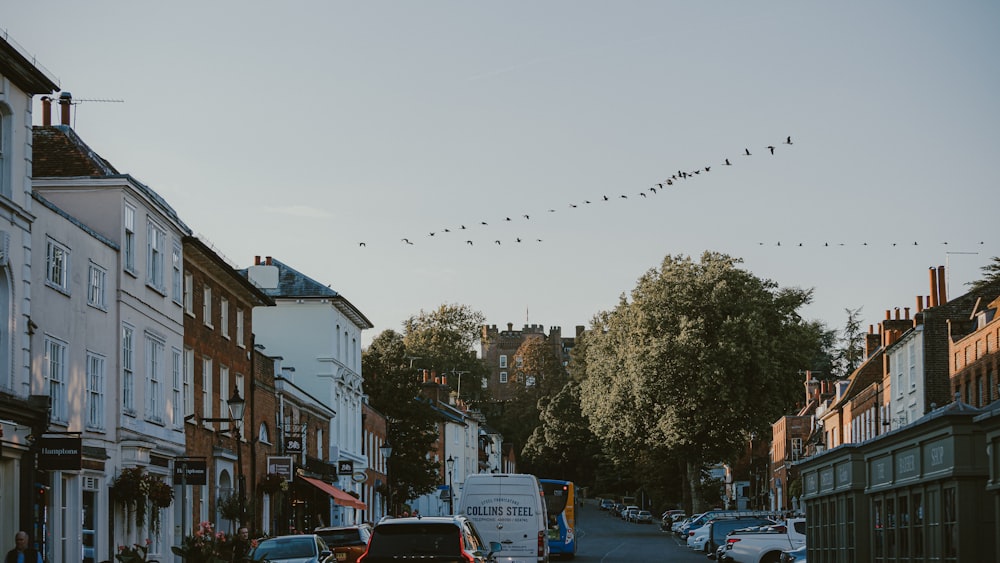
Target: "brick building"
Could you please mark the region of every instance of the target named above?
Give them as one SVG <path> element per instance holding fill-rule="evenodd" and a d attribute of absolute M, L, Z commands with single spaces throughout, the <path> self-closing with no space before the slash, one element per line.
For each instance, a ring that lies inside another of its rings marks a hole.
<path fill-rule="evenodd" d="M 177 522 L 185 534 L 193 533 L 193 525 L 203 521 L 216 522 L 218 530 L 229 532 L 234 522 L 221 513 L 219 502 L 233 496 L 244 498 L 244 506 L 253 498 L 255 470 L 251 469 L 255 458 L 248 448 L 260 424 L 267 420 L 256 385 L 248 385 L 248 374 L 254 373 L 252 315 L 253 307 L 273 305 L 273 301 L 241 275 L 207 244 L 195 236 L 183 237 L 184 314 L 184 351 L 185 433 L 186 455 L 206 462 L 205 485 L 190 486 L 184 504 L 187 508 L 184 524 Z M 205 420 L 231 417 L 227 402 L 237 392 L 247 405 L 239 430 L 240 440 L 236 441 L 236 428 L 229 422 Z M 251 528 L 258 529 L 259 521 Z"/>
<path fill-rule="evenodd" d="M 550 346 L 556 357 L 560 359 L 564 366 L 568 364 L 571 351 L 575 343 L 575 337 L 580 335 L 584 330 L 583 326 L 577 326 L 574 337 L 563 337 L 559 326 L 550 327 L 547 336 L 542 325 L 526 325 L 519 331 L 513 330 L 513 323 L 507 323 L 507 330 L 498 330 L 497 325 L 483 325 L 481 329 L 481 357 L 490 371 L 484 389 L 493 400 L 502 401 L 510 399 L 513 393 L 513 385 L 517 384 L 520 364 L 517 355 L 518 350 L 525 341 L 531 338 L 541 338 Z M 521 385 L 525 383 L 522 378 Z"/>

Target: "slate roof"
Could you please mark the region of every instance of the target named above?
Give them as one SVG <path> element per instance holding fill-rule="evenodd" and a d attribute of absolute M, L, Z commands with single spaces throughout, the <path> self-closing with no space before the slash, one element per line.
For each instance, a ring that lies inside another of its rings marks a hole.
<path fill-rule="evenodd" d="M 272 258 L 270 264 L 278 268 L 278 288 L 261 288 L 263 292 L 273 299 L 287 298 L 302 299 L 329 299 L 333 301 L 337 308 L 361 328 L 374 328 L 373 324 L 355 307 L 346 299 L 327 285 L 321 283 L 276 259 Z M 247 276 L 247 268 L 240 270 L 242 276 Z"/>
<path fill-rule="evenodd" d="M 192 234 L 190 228 L 181 221 L 175 210 L 156 192 L 130 175 L 120 173 L 114 166 L 91 149 L 75 132 L 71 127 L 65 125 L 33 126 L 32 178 L 46 178 L 51 177 L 64 178 L 79 177 L 120 179 L 134 186 L 158 206 L 164 214 L 179 225 L 185 234 Z"/>

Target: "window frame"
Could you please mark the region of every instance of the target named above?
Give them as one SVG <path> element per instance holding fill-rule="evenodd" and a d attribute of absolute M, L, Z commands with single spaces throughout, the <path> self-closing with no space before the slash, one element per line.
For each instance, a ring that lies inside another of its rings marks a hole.
<path fill-rule="evenodd" d="M 165 282 L 165 258 L 167 242 L 167 230 L 151 219 L 148 219 L 147 226 L 147 285 L 164 294 L 166 289 Z"/>
<path fill-rule="evenodd" d="M 106 369 L 106 357 L 88 350 L 86 369 L 87 412 L 86 429 L 100 431 L 105 430 L 104 417 L 106 400 L 105 395 Z"/>
<path fill-rule="evenodd" d="M 68 247 L 47 236 L 46 243 L 46 285 L 66 294 L 69 294 L 69 279 L 70 253 Z"/>
<path fill-rule="evenodd" d="M 88 282 L 87 299 L 88 305 L 99 309 L 107 312 L 106 294 L 107 270 L 91 261 L 88 266 Z"/>
<path fill-rule="evenodd" d="M 122 345 L 121 349 L 122 373 L 122 405 L 123 413 L 129 416 L 136 416 L 135 403 L 135 328 L 127 324 L 123 324 L 122 331 Z"/>
<path fill-rule="evenodd" d="M 51 418 L 54 423 L 68 424 L 67 396 L 68 358 L 68 343 L 47 334 L 44 341 L 44 366 L 46 386 L 51 403 Z"/>

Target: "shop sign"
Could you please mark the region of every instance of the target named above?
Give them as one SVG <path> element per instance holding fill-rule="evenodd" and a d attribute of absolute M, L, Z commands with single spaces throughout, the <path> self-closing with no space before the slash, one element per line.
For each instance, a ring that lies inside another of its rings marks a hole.
<path fill-rule="evenodd" d="M 207 462 L 203 460 L 177 459 L 174 464 L 173 485 L 188 485 L 203 486 L 207 484 Z"/>
<path fill-rule="evenodd" d="M 338 475 L 352 475 L 354 472 L 354 464 L 353 460 L 338 460 Z"/>
<path fill-rule="evenodd" d="M 289 456 L 268 456 L 267 461 L 267 473 L 272 473 L 283 477 L 286 481 L 291 482 L 293 479 L 293 458 Z"/>
<path fill-rule="evenodd" d="M 42 470 L 82 470 L 82 437 L 41 437 L 38 455 L 38 468 Z"/>

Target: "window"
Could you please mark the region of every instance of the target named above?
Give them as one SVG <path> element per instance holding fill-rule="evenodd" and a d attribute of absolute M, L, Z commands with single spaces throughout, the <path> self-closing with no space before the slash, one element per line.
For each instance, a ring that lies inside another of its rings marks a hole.
<path fill-rule="evenodd" d="M 953 487 L 949 487 L 944 489 L 943 493 L 942 520 L 943 527 L 944 561 L 949 562 L 953 562 L 957 561 L 957 552 L 958 548 L 957 543 L 958 533 L 957 500 L 957 490 Z"/>
<path fill-rule="evenodd" d="M 523 367 L 523 357 L 519 355 L 515 357 L 515 365 L 518 369 Z"/>
<path fill-rule="evenodd" d="M 203 410 L 202 414 L 203 418 L 213 418 L 212 400 L 211 402 L 213 377 L 212 362 L 212 358 L 204 357 L 202 361 L 202 400 Z M 211 428 L 212 424 L 205 422 L 205 425 Z"/>
<path fill-rule="evenodd" d="M 182 426 L 184 413 L 184 402 L 182 397 L 183 379 L 182 355 L 180 349 L 172 348 L 172 381 L 173 385 L 172 398 L 172 420 L 175 428 L 179 428 Z"/>
<path fill-rule="evenodd" d="M 204 325 L 211 328 L 212 326 L 212 289 L 206 285 L 203 290 L 203 309 L 202 313 Z"/>
<path fill-rule="evenodd" d="M 505 355 L 500 355 L 499 360 L 499 367 L 502 368 L 507 368 L 508 366 L 507 356 Z"/>
<path fill-rule="evenodd" d="M 65 292 L 68 292 L 68 250 L 63 245 L 48 239 L 46 249 L 46 279 L 47 283 Z"/>
<path fill-rule="evenodd" d="M 105 369 L 105 357 L 88 352 L 87 357 L 87 417 L 86 426 L 91 429 L 104 430 L 104 420 L 105 406 L 104 391 Z"/>
<path fill-rule="evenodd" d="M 488 379 L 485 377 L 484 376 L 481 380 L 481 385 L 482 389 L 486 389 L 488 386 Z"/>
<path fill-rule="evenodd" d="M 220 300 L 220 330 L 223 337 L 229 338 L 229 300 L 223 297 Z"/>
<path fill-rule="evenodd" d="M 228 366 L 220 365 L 219 402 L 219 406 L 220 418 L 232 416 L 228 408 L 229 371 Z M 224 422 L 220 424 L 220 431 L 225 431 L 229 429 L 229 424 Z"/>
<path fill-rule="evenodd" d="M 147 334 L 145 352 L 146 350 L 146 393 L 147 417 L 152 421 L 162 422 L 163 418 L 163 388 L 162 390 L 164 342 L 157 338 Z"/>
<path fill-rule="evenodd" d="M 147 281 L 149 285 L 161 291 L 165 290 L 164 273 L 164 255 L 166 243 L 166 232 L 156 224 L 150 221 L 147 226 Z"/>
<path fill-rule="evenodd" d="M 68 422 L 67 405 L 66 377 L 67 373 L 66 356 L 67 345 L 63 342 L 47 337 L 45 341 L 45 355 L 44 366 L 51 404 L 51 416 L 54 421 L 63 422 Z"/>
<path fill-rule="evenodd" d="M 791 438 L 791 452 L 794 459 L 798 459 L 799 456 L 801 456 L 803 447 L 803 438 Z"/>
<path fill-rule="evenodd" d="M 135 396 L 134 377 L 134 328 L 127 326 L 123 326 L 122 339 L 122 365 L 123 409 L 127 415 L 134 415 L 135 411 L 134 400 Z"/>
<path fill-rule="evenodd" d="M 10 167 L 11 168 L 9 155 L 11 151 L 12 125 L 11 113 L 7 105 L 0 103 L 0 193 L 11 198 L 12 186 Z"/>
<path fill-rule="evenodd" d="M 237 345 L 241 347 L 245 347 L 244 332 L 245 328 L 244 327 L 245 320 L 244 319 L 244 312 L 241 308 L 237 308 L 236 315 L 236 332 L 235 336 Z"/>
<path fill-rule="evenodd" d="M 193 395 L 194 391 L 193 384 L 194 374 L 193 370 L 194 356 L 194 351 L 190 348 L 185 348 L 183 355 L 183 397 L 184 407 L 183 412 L 185 419 L 190 415 L 194 414 L 194 399 Z"/>
<path fill-rule="evenodd" d="M 135 228 L 135 209 L 127 204 L 124 209 L 124 228 L 125 228 L 123 249 L 124 257 L 124 267 L 126 271 L 135 273 L 135 249 L 136 245 Z"/>
<path fill-rule="evenodd" d="M 191 315 L 194 315 L 193 306 L 193 276 L 189 273 L 184 273 L 184 295 L 183 299 L 185 312 Z"/>
<path fill-rule="evenodd" d="M 90 264 L 88 276 L 88 304 L 101 309 L 106 309 L 105 295 L 106 271 L 102 268 L 94 264 Z"/>
<path fill-rule="evenodd" d="M 508 382 L 508 373 L 505 371 L 501 371 L 500 374 L 500 383 L 503 384 Z"/>
<path fill-rule="evenodd" d="M 180 303 L 183 297 L 182 284 L 182 266 L 181 249 L 176 243 L 173 247 L 172 256 L 172 298 L 176 303 Z"/>

